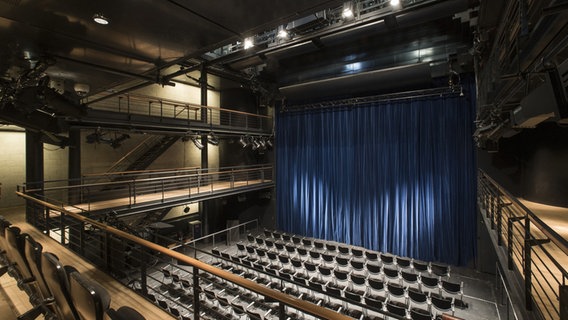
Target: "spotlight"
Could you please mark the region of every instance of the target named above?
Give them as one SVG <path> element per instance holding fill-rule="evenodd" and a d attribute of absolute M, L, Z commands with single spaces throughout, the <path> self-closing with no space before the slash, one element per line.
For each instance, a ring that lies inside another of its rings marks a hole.
<path fill-rule="evenodd" d="M 270 139 L 267 139 L 266 142 L 267 147 L 269 148 L 273 148 L 273 144 Z"/>
<path fill-rule="evenodd" d="M 400 5 L 400 0 L 390 0 L 390 5 L 393 7 L 399 7 Z"/>
<path fill-rule="evenodd" d="M 289 36 L 289 34 L 287 30 L 283 29 L 282 29 L 278 32 L 277 36 L 278 38 L 283 39 L 287 39 Z"/>
<path fill-rule="evenodd" d="M 351 8 L 344 8 L 342 12 L 342 17 L 346 19 L 352 18 L 353 16 L 353 12 Z"/>
<path fill-rule="evenodd" d="M 252 145 L 252 150 L 256 150 L 261 147 L 261 145 L 258 140 L 254 139 Z"/>
<path fill-rule="evenodd" d="M 191 137 L 191 139 L 195 146 L 200 150 L 202 150 L 204 147 L 202 143 L 198 140 L 198 136 L 195 136 Z"/>
<path fill-rule="evenodd" d="M 248 142 L 246 140 L 244 136 L 241 136 L 239 142 L 241 144 L 242 148 L 246 148 L 248 146 Z"/>
<path fill-rule="evenodd" d="M 250 48 L 254 46 L 253 39 L 251 38 L 246 38 L 244 41 L 244 48 L 245 50 Z"/>
<path fill-rule="evenodd" d="M 219 140 L 217 136 L 215 135 L 213 131 L 211 131 L 208 136 L 208 142 L 209 144 L 217 146 L 219 144 Z"/>
<path fill-rule="evenodd" d="M 93 20 L 97 23 L 103 25 L 108 25 L 110 21 L 108 21 L 110 20 L 101 13 L 98 13 L 93 16 Z"/>
<path fill-rule="evenodd" d="M 261 140 L 260 138 L 259 142 L 261 149 L 265 150 L 267 146 L 266 143 L 265 138 L 261 137 Z"/>

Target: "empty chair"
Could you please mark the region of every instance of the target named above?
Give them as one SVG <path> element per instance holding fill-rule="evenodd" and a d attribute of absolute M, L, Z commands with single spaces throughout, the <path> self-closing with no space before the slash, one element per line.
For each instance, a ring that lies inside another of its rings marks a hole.
<path fill-rule="evenodd" d="M 249 244 L 254 245 L 256 242 L 255 237 L 250 234 L 247 235 L 247 239 L 249 243 Z"/>
<path fill-rule="evenodd" d="M 294 273 L 290 268 L 290 259 L 286 256 L 282 255 L 278 255 L 278 257 L 280 264 L 280 271 L 286 273 L 290 274 Z"/>
<path fill-rule="evenodd" d="M 278 240 L 282 239 L 282 234 L 276 231 L 273 231 L 272 234 L 273 239 Z"/>
<path fill-rule="evenodd" d="M 313 246 L 312 241 L 312 240 L 307 238 L 303 238 L 302 241 L 302 245 L 303 243 L 304 247 L 311 247 Z"/>
<path fill-rule="evenodd" d="M 292 242 L 297 245 L 301 244 L 302 240 L 302 239 L 296 236 L 293 236 L 292 238 Z"/>
<path fill-rule="evenodd" d="M 338 282 L 347 282 L 348 280 L 349 273 L 348 272 L 337 269 L 333 270 L 335 278 L 333 279 L 336 281 L 335 284 Z"/>
<path fill-rule="evenodd" d="M 377 275 L 381 274 L 381 266 L 377 263 L 371 263 L 367 262 L 366 265 L 367 273 L 373 275 Z"/>
<path fill-rule="evenodd" d="M 269 251 L 266 253 L 271 264 L 271 267 L 273 267 L 277 269 L 279 269 L 278 265 L 279 265 L 278 255 L 276 253 Z"/>
<path fill-rule="evenodd" d="M 290 261 L 292 265 L 295 269 L 295 273 L 301 273 L 303 271 L 302 266 L 302 261 L 296 258 L 291 258 Z"/>
<path fill-rule="evenodd" d="M 260 248 L 255 248 L 255 250 L 256 254 L 259 259 L 260 260 L 256 262 L 264 266 L 266 266 L 269 264 L 268 261 L 265 261 L 267 256 L 266 251 Z"/>
<path fill-rule="evenodd" d="M 406 292 L 405 288 L 397 284 L 393 283 L 387 283 L 387 290 L 391 298 L 397 298 L 401 299 L 398 301 L 404 301 L 406 304 Z M 393 299 L 388 299 L 391 300 Z"/>
<path fill-rule="evenodd" d="M 396 263 L 399 268 L 403 269 L 410 268 L 411 266 L 411 260 L 410 258 L 397 256 L 396 259 Z"/>
<path fill-rule="evenodd" d="M 267 249 L 271 249 L 274 248 L 274 242 L 271 240 L 266 239 L 265 241 L 265 245 Z"/>
<path fill-rule="evenodd" d="M 321 255 L 322 260 L 326 263 L 329 264 L 334 264 L 335 260 L 335 256 L 331 254 L 323 253 Z"/>
<path fill-rule="evenodd" d="M 338 256 L 335 257 L 336 265 L 339 267 L 347 269 L 349 268 L 349 263 L 350 259 L 343 257 L 338 255 Z"/>
<path fill-rule="evenodd" d="M 412 262 L 412 266 L 411 267 L 418 273 L 423 273 L 430 272 L 430 264 L 427 262 L 425 262 L 417 260 L 413 260 Z"/>
<path fill-rule="evenodd" d="M 27 284 L 33 282 L 34 278 L 30 270 L 27 262 L 24 255 L 24 240 L 27 235 L 26 234 L 22 234 L 19 228 L 14 226 L 10 226 L 5 230 L 7 247 L 6 250 L 7 255 L 10 262 L 17 274 L 17 278 L 19 285 L 23 284 Z"/>
<path fill-rule="evenodd" d="M 385 265 L 390 265 L 394 263 L 394 256 L 389 254 L 380 253 L 379 256 L 379 258 L 382 264 Z"/>
<path fill-rule="evenodd" d="M 309 273 L 307 274 L 311 273 L 314 275 L 312 276 L 317 276 L 316 271 L 316 265 L 310 262 L 307 261 L 303 263 L 305 270 Z"/>
<path fill-rule="evenodd" d="M 386 305 L 386 307 L 387 311 L 391 313 L 402 317 L 406 317 L 407 307 L 397 303 L 388 302 Z"/>
<path fill-rule="evenodd" d="M 112 320 L 145 320 L 145 317 L 140 314 L 139 312 L 132 308 L 128 306 L 123 306 L 118 309 L 119 310 L 110 309 L 106 312 Z M 172 311 L 174 310 L 169 310 Z"/>
<path fill-rule="evenodd" d="M 264 246 L 264 239 L 259 237 L 256 237 L 255 240 L 256 244 L 260 247 Z"/>
<path fill-rule="evenodd" d="M 459 296 L 459 300 L 463 300 L 463 282 L 459 283 L 456 283 L 445 280 L 441 280 L 441 287 L 443 291 L 449 294 Z"/>
<path fill-rule="evenodd" d="M 288 253 L 289 257 L 292 257 L 293 253 L 294 255 L 296 251 L 296 248 L 292 245 L 285 245 L 286 250 Z"/>
<path fill-rule="evenodd" d="M 70 290 L 71 298 L 81 320 L 103 320 L 105 314 L 108 310 L 110 306 L 110 296 L 104 287 L 92 280 L 85 277 L 78 272 L 72 272 L 69 276 Z"/>
<path fill-rule="evenodd" d="M 384 268 L 382 270 L 385 277 L 392 280 L 400 281 L 400 275 L 399 270 L 386 267 L 382 267 Z"/>
<path fill-rule="evenodd" d="M 364 295 L 365 294 L 366 284 L 366 278 L 363 276 L 355 273 L 351 273 L 350 275 L 351 283 L 353 286 L 353 288 L 351 288 L 351 291 L 360 295 Z M 363 289 L 361 290 L 357 289 L 359 288 Z"/>
<path fill-rule="evenodd" d="M 337 246 L 333 244 L 329 243 L 326 243 L 326 249 L 327 251 L 332 253 L 336 252 L 337 248 Z"/>
<path fill-rule="evenodd" d="M 24 238 L 25 257 L 28 264 L 31 272 L 37 284 L 43 300 L 46 300 L 52 297 L 52 295 L 44 279 L 41 269 L 41 259 L 43 248 L 40 243 L 36 242 L 34 239 L 29 236 Z M 53 311 L 60 314 L 57 309 Z"/>
<path fill-rule="evenodd" d="M 418 288 L 420 287 L 419 284 L 419 277 L 416 273 L 409 271 L 403 269 L 403 270 L 400 271 L 400 274 L 403 280 L 408 286 L 416 284 Z"/>
<path fill-rule="evenodd" d="M 279 243 L 278 241 L 274 243 L 275 248 L 276 248 L 279 253 L 284 253 L 285 249 L 284 244 L 280 242 Z"/>
<path fill-rule="evenodd" d="M 324 251 L 325 250 L 325 246 L 323 242 L 318 241 L 314 241 L 313 244 L 314 248 L 320 251 Z"/>
<path fill-rule="evenodd" d="M 384 289 L 384 283 L 382 280 L 368 277 L 367 280 L 369 286 L 369 290 L 370 289 L 377 291 L 383 291 Z"/>
<path fill-rule="evenodd" d="M 376 310 L 382 310 L 385 299 L 385 298 L 376 295 L 368 294 L 370 295 L 365 295 L 364 299 L 367 306 L 372 308 Z"/>
<path fill-rule="evenodd" d="M 64 267 L 53 253 L 43 252 L 42 255 L 41 269 L 46 283 L 55 301 L 63 315 L 62 319 L 79 319 L 79 317 L 72 302 L 69 290 L 69 283 L 68 272 L 76 271 L 69 267 Z"/>
<path fill-rule="evenodd" d="M 349 247 L 343 246 L 338 246 L 337 248 L 340 253 L 345 255 L 349 255 L 350 254 L 350 250 Z"/>
<path fill-rule="evenodd" d="M 297 246 L 296 251 L 298 254 L 300 259 L 305 260 L 307 259 L 307 250 L 304 248 L 298 247 Z"/>
<path fill-rule="evenodd" d="M 308 282 L 309 287 L 316 291 L 321 292 L 323 292 L 323 284 L 317 281 L 314 281 L 317 279 L 313 278 L 315 279 L 310 279 Z"/>
<path fill-rule="evenodd" d="M 359 259 L 354 258 L 350 260 L 350 264 L 353 269 L 357 271 L 362 271 L 365 269 L 365 265 L 364 261 Z"/>
<path fill-rule="evenodd" d="M 368 261 L 377 261 L 379 260 L 378 253 L 370 251 L 365 251 L 365 256 Z"/>
<path fill-rule="evenodd" d="M 263 230 L 263 232 L 265 236 L 265 238 L 272 238 L 272 232 L 268 230 L 264 229 L 266 230 Z"/>
<path fill-rule="evenodd" d="M 309 250 L 309 255 L 312 262 L 321 260 L 320 259 L 321 255 L 319 251 L 311 250 L 310 252 Z"/>
<path fill-rule="evenodd" d="M 362 259 L 363 255 L 363 250 L 361 249 L 355 248 L 351 248 L 351 254 L 356 257 L 361 257 Z"/>
<path fill-rule="evenodd" d="M 410 311 L 410 319 L 413 320 L 432 320 L 432 315 L 430 311 L 428 311 L 420 309 L 411 308 Z"/>
<path fill-rule="evenodd" d="M 233 311 L 235 314 L 239 319 L 246 315 L 247 315 L 246 306 L 245 306 L 241 304 L 236 301 L 238 299 L 233 299 L 231 302 L 231 304 Z"/>
<path fill-rule="evenodd" d="M 433 263 L 431 263 L 430 266 L 430 272 L 434 274 L 441 277 L 450 277 L 450 266 L 448 265 Z"/>
<path fill-rule="evenodd" d="M 333 277 L 332 276 L 332 269 L 322 265 L 319 265 L 318 268 L 320 279 L 329 278 Z"/>
<path fill-rule="evenodd" d="M 430 312 L 429 307 L 428 294 L 422 292 L 418 290 L 411 288 L 407 289 L 407 293 L 409 300 L 410 304 L 410 308 L 411 310 L 414 305 L 422 306 L 420 305 L 426 305 L 426 309 L 428 313 Z"/>
<path fill-rule="evenodd" d="M 330 282 L 326 287 L 326 292 L 327 292 L 329 296 L 337 297 L 341 297 L 341 292 L 343 292 L 341 289 L 335 286 L 333 286 Z"/>
<path fill-rule="evenodd" d="M 438 295 L 431 295 L 430 299 L 431 303 L 432 306 L 437 310 L 442 312 L 451 311 L 453 317 L 454 313 L 454 302 L 453 298 L 449 299 L 437 296 Z"/>
<path fill-rule="evenodd" d="M 237 249 L 239 253 L 239 257 L 243 257 L 247 255 L 246 249 L 244 244 L 239 242 L 239 243 L 235 244 L 237 245 Z"/>
<path fill-rule="evenodd" d="M 439 289 L 440 280 L 439 277 L 435 276 L 433 277 L 425 275 L 421 275 L 419 279 L 420 284 L 420 288 L 422 291 L 422 287 L 424 287 L 430 289 Z"/>
<path fill-rule="evenodd" d="M 282 234 L 282 240 L 287 241 L 285 242 L 290 242 L 291 238 L 291 236 L 287 234 Z"/>

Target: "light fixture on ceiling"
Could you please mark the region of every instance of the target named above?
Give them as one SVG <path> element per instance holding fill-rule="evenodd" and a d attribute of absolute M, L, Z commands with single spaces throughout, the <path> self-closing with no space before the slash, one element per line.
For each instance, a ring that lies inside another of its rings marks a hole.
<path fill-rule="evenodd" d="M 345 2 L 343 6 L 342 17 L 344 19 L 351 19 L 353 16 L 352 3 L 350 2 Z"/>
<path fill-rule="evenodd" d="M 289 37 L 289 33 L 286 29 L 284 25 L 280 25 L 282 26 L 279 26 L 279 30 L 277 34 L 277 37 L 281 39 L 288 39 Z"/>
<path fill-rule="evenodd" d="M 400 5 L 400 0 L 390 0 L 390 5 L 393 7 L 399 7 Z"/>
<path fill-rule="evenodd" d="M 260 148 L 261 146 L 260 142 L 256 139 L 253 138 L 252 145 L 252 150 L 256 150 Z"/>
<path fill-rule="evenodd" d="M 207 140 L 209 144 L 217 146 L 218 144 L 219 146 L 219 140 L 218 138 L 213 131 L 211 131 L 208 136 L 208 140 Z"/>
<path fill-rule="evenodd" d="M 269 149 L 273 148 L 273 144 L 271 140 L 270 139 L 270 138 L 266 140 L 266 145 Z"/>
<path fill-rule="evenodd" d="M 244 48 L 245 50 L 250 48 L 254 46 L 253 39 L 251 38 L 245 38 L 244 43 Z"/>
<path fill-rule="evenodd" d="M 200 150 L 202 150 L 204 147 L 204 145 L 200 142 L 198 138 L 200 137 L 198 135 L 194 135 L 196 136 L 191 137 L 191 139 L 195 146 Z"/>
<path fill-rule="evenodd" d="M 103 25 L 108 25 L 110 22 L 110 20 L 105 16 L 101 13 L 97 13 L 93 15 L 93 20 L 97 23 Z"/>

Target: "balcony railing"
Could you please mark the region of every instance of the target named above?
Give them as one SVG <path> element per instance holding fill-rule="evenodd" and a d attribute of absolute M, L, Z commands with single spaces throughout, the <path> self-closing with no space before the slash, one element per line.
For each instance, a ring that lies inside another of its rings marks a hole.
<path fill-rule="evenodd" d="M 496 234 L 498 247 L 502 247 L 507 256 L 507 268 L 516 272 L 521 278 L 524 285 L 525 302 L 527 310 L 534 310 L 544 319 L 560 319 L 560 308 L 561 288 L 566 286 L 568 275 L 566 268 L 568 261 L 568 242 L 547 225 L 536 215 L 524 206 L 518 199 L 507 192 L 484 172 L 480 170 L 478 181 L 478 199 L 480 207 L 484 213 L 491 229 Z"/>
<path fill-rule="evenodd" d="M 138 94 L 129 93 L 104 100 L 98 101 L 92 104 L 87 103 L 92 109 L 122 113 L 130 115 L 138 115 L 154 117 L 161 121 L 164 119 L 172 119 L 183 120 L 189 126 L 196 124 L 205 125 L 209 125 L 210 128 L 215 129 L 220 127 L 234 130 L 257 131 L 268 133 L 272 132 L 273 118 L 269 116 L 243 112 L 239 111 L 208 106 L 203 106 L 186 102 L 169 99 L 159 98 Z"/>
<path fill-rule="evenodd" d="M 67 180 L 47 181 L 18 186 L 18 190 L 30 195 L 49 198 L 59 204 L 63 204 L 66 209 L 74 212 L 103 210 L 122 207 L 132 207 L 138 205 L 149 205 L 156 203 L 199 200 L 203 198 L 211 198 L 217 195 L 270 187 L 273 186 L 273 167 L 269 165 L 255 165 L 257 166 L 233 167 L 214 169 L 207 169 L 193 168 L 163 171 L 148 171 L 132 173 L 120 173 L 103 175 L 111 182 L 100 182 L 100 176 L 93 175 L 84 177 L 79 180 Z"/>
<path fill-rule="evenodd" d="M 49 235 L 59 240 L 61 244 L 83 257 L 121 282 L 178 318 L 182 316 L 192 319 L 223 319 L 235 316 L 227 312 L 237 312 L 239 305 L 242 312 L 260 312 L 268 314 L 264 319 L 296 319 L 311 315 L 318 319 L 351 319 L 350 317 L 275 290 L 239 275 L 204 262 L 213 261 L 211 254 L 195 247 L 196 243 L 192 242 L 190 247 L 179 247 L 173 250 L 132 234 L 119 230 L 99 221 L 87 218 L 82 214 L 71 212 L 58 205 L 52 204 L 50 199 L 37 198 L 21 192 L 16 193 L 27 201 L 27 217 L 55 214 L 59 219 L 52 219 Z M 243 224 L 232 228 L 245 233 L 250 231 L 251 224 Z M 256 276 L 270 278 L 270 274 L 254 270 Z M 185 249 L 193 250 L 190 254 L 186 254 Z M 226 306 L 220 307 L 223 301 L 228 302 Z M 34 220 L 27 219 L 34 225 Z M 200 255 L 194 254 L 198 250 Z M 190 256 L 197 256 L 200 260 Z"/>

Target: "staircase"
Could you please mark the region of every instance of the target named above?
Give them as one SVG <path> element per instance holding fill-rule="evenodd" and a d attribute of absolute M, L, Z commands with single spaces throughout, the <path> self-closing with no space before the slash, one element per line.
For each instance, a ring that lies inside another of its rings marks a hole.
<path fill-rule="evenodd" d="M 127 154 L 116 162 L 112 167 L 108 169 L 106 173 L 115 173 L 129 171 L 137 171 L 145 169 L 179 139 L 179 136 L 149 136 L 137 146 Z"/>

